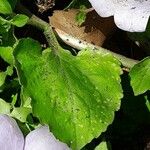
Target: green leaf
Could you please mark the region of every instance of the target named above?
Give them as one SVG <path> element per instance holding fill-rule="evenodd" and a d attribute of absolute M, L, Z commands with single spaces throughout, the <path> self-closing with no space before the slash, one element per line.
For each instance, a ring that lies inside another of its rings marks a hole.
<path fill-rule="evenodd" d="M 4 72 L 0 72 L 0 87 L 5 83 L 6 73 Z"/>
<path fill-rule="evenodd" d="M 13 64 L 13 48 L 11 47 L 0 47 L 0 57 L 4 59 L 7 63 L 12 64 Z"/>
<path fill-rule="evenodd" d="M 30 17 L 28 17 L 25 15 L 21 14 L 17 14 L 16 17 L 15 15 L 11 21 L 12 24 L 18 27 L 20 27 L 24 26 L 27 22 L 29 18 Z"/>
<path fill-rule="evenodd" d="M 74 8 L 78 9 L 81 8 L 79 7 L 84 5 L 86 8 L 90 8 L 91 7 L 91 3 L 90 5 L 89 1 L 73 0 L 71 2 L 65 9 L 69 9 Z"/>
<path fill-rule="evenodd" d="M 39 118 L 41 122 L 49 124 L 51 130 L 57 138 L 66 143 L 73 149 L 81 149 L 86 144 L 106 130 L 108 125 L 111 124 L 114 118 L 114 112 L 120 108 L 120 100 L 122 97 L 122 89 L 120 83 L 120 74 L 122 73 L 119 62 L 115 58 L 108 54 L 102 54 L 97 51 L 83 50 L 76 56 L 72 56 L 71 53 L 62 49 L 56 50 L 55 52 L 48 49 L 42 53 L 42 49 L 39 43 L 31 39 L 22 39 L 15 48 L 14 54 L 16 61 L 16 67 L 20 77 L 20 81 L 23 87 L 23 92 L 27 93 L 32 100 L 32 104 L 33 114 Z"/>
<path fill-rule="evenodd" d="M 17 0 L 8 0 L 9 4 L 11 5 L 12 9 L 14 9 L 17 2 Z"/>
<path fill-rule="evenodd" d="M 17 39 L 14 34 L 14 29 L 12 26 L 9 31 L 2 34 L 1 45 L 3 47 L 9 47 L 7 46 L 13 47 L 14 45 L 17 41 Z"/>
<path fill-rule="evenodd" d="M 8 66 L 6 71 L 4 72 L 0 72 L 0 88 L 5 82 L 5 80 L 7 75 L 11 76 L 13 73 L 13 66 Z"/>
<path fill-rule="evenodd" d="M 16 103 L 18 94 L 14 95 L 12 95 L 12 102 L 11 103 L 12 107 L 14 107 Z"/>
<path fill-rule="evenodd" d="M 5 71 L 7 75 L 11 76 L 13 73 L 13 66 L 8 66 L 6 71 Z"/>
<path fill-rule="evenodd" d="M 0 114 L 10 114 L 11 105 L 3 100 L 3 99 L 0 98 Z"/>
<path fill-rule="evenodd" d="M 84 23 L 86 19 L 86 10 L 85 12 L 86 8 L 85 6 L 81 6 L 79 11 L 76 15 L 76 19 L 75 17 L 77 23 L 79 26 L 83 24 L 81 23 Z"/>
<path fill-rule="evenodd" d="M 9 4 L 8 0 L 0 0 L 0 13 L 3 14 L 11 14 L 12 13 L 12 9 L 10 4 Z"/>
<path fill-rule="evenodd" d="M 11 26 L 10 22 L 4 18 L 0 16 L 0 30 L 1 28 L 0 33 L 2 34 L 8 32 L 10 30 Z"/>
<path fill-rule="evenodd" d="M 106 142 L 102 142 L 94 149 L 97 150 L 108 150 L 107 145 L 107 143 Z"/>
<path fill-rule="evenodd" d="M 150 112 L 150 99 L 148 95 L 146 95 L 145 98 L 146 101 L 145 104 L 149 112 Z"/>
<path fill-rule="evenodd" d="M 148 57 L 146 58 L 137 64 L 132 68 L 130 72 L 131 84 L 132 87 L 135 95 L 143 94 L 144 93 L 148 90 L 150 90 L 150 57 Z"/>
<path fill-rule="evenodd" d="M 31 112 L 31 108 L 23 107 L 14 107 L 13 111 L 11 112 L 10 116 L 15 118 L 22 122 L 26 122 L 27 117 Z"/>

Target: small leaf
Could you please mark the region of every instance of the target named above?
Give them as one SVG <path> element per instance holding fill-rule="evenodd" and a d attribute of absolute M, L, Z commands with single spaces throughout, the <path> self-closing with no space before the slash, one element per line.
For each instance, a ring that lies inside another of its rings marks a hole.
<path fill-rule="evenodd" d="M 74 8 L 79 9 L 82 4 L 83 7 L 83 4 L 86 8 L 90 8 L 91 6 L 89 2 L 89 1 L 73 0 L 72 0 L 69 5 L 65 8 L 66 10 L 69 9 Z"/>
<path fill-rule="evenodd" d="M 25 15 L 21 14 L 17 14 L 16 17 L 15 15 L 11 21 L 12 24 L 18 27 L 20 27 L 24 26 L 27 22 L 29 18 L 30 17 L 28 17 Z"/>
<path fill-rule="evenodd" d="M 11 28 L 9 30 L 2 34 L 1 46 L 4 47 L 10 47 L 8 46 L 13 47 L 14 45 L 17 41 L 17 39 L 14 34 L 14 29 L 11 25 L 10 23 Z"/>
<path fill-rule="evenodd" d="M 7 75 L 11 76 L 13 73 L 13 66 L 8 66 L 6 71 L 5 71 Z"/>
<path fill-rule="evenodd" d="M 97 150 L 109 150 L 107 146 L 107 143 L 106 142 L 102 142 L 94 149 Z"/>
<path fill-rule="evenodd" d="M 3 14 L 11 14 L 12 12 L 11 6 L 8 1 L 9 0 L 0 0 L 0 13 Z"/>
<path fill-rule="evenodd" d="M 9 31 L 11 27 L 11 23 L 7 20 L 4 18 L 0 16 L 0 28 L 1 28 L 0 32 L 1 34 L 5 33 Z"/>
<path fill-rule="evenodd" d="M 12 66 L 8 66 L 6 71 L 4 72 L 0 72 L 0 88 L 5 82 L 5 80 L 7 75 L 11 76 L 13 72 L 13 67 Z"/>
<path fill-rule="evenodd" d="M 12 55 L 13 51 L 13 48 L 11 47 L 0 47 L 0 57 L 2 58 L 8 63 L 13 65 L 13 53 Z"/>
<path fill-rule="evenodd" d="M 0 87 L 5 83 L 6 73 L 4 72 L 0 72 Z"/>
<path fill-rule="evenodd" d="M 15 94 L 17 95 L 12 95 L 12 101 L 11 104 L 13 108 L 15 104 L 16 104 L 17 98 L 17 96 L 19 95 Z"/>
<path fill-rule="evenodd" d="M 83 24 L 81 23 L 84 23 L 86 19 L 86 10 L 85 12 L 86 8 L 87 7 L 81 6 L 78 13 L 76 14 L 76 18 L 75 18 L 77 23 L 79 26 Z"/>
<path fill-rule="evenodd" d="M 22 122 L 26 122 L 27 116 L 31 113 L 31 109 L 30 108 L 22 107 L 14 107 L 12 112 L 11 112 L 10 116 L 15 118 Z"/>
<path fill-rule="evenodd" d="M 130 73 L 131 81 L 131 85 L 133 89 L 135 95 L 143 94 L 144 93 L 148 90 L 150 90 L 150 57 L 148 57 L 146 58 L 137 64 L 131 69 Z"/>
<path fill-rule="evenodd" d="M 149 112 L 150 112 L 150 99 L 146 94 L 145 99 L 146 100 L 145 104 Z"/>
<path fill-rule="evenodd" d="M 42 49 L 39 43 L 31 39 L 22 39 L 15 48 L 14 54 L 16 61 L 17 72 L 19 73 L 20 81 L 23 87 L 23 92 L 27 93 L 32 100 L 31 105 L 32 103 L 33 114 L 39 118 L 41 122 L 49 124 L 54 135 L 62 141 L 68 144 L 73 149 L 81 149 L 86 144 L 106 130 L 108 125 L 111 124 L 114 118 L 114 112 L 120 108 L 120 100 L 122 97 L 122 90 L 120 82 L 120 75 L 122 72 L 119 61 L 118 61 L 109 54 L 102 54 L 98 51 L 86 50 L 81 51 L 76 57 L 71 55 L 71 53 L 60 48 L 60 49 L 55 52 L 48 49 L 42 53 Z"/>
<path fill-rule="evenodd" d="M 11 106 L 11 105 L 2 99 L 0 97 L 0 114 L 10 114 Z"/>

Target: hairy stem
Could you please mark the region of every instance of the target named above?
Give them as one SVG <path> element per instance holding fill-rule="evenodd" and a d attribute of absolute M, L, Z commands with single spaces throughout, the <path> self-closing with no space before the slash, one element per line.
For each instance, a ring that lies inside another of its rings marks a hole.
<path fill-rule="evenodd" d="M 28 24 L 34 26 L 39 29 L 42 30 L 45 36 L 48 43 L 52 50 L 56 51 L 60 49 L 58 48 L 61 48 L 58 42 L 51 26 L 46 22 L 39 18 L 33 14 L 27 9 L 22 5 L 19 3 L 18 2 L 17 9 L 18 10 L 20 11 L 29 17 L 30 18 L 28 22 Z"/>

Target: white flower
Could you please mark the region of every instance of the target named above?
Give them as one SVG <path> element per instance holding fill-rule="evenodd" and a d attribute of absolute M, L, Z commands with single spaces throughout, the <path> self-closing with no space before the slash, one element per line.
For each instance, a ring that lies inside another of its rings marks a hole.
<path fill-rule="evenodd" d="M 23 135 L 16 122 L 14 119 L 6 115 L 0 115 L 0 150 L 70 150 L 70 149 L 66 144 L 61 142 L 54 137 L 54 136 L 50 131 L 49 133 L 49 129 L 47 126 L 43 126 L 32 131 L 28 134 L 24 143 L 24 139 Z"/>
<path fill-rule="evenodd" d="M 142 32 L 146 30 L 146 28 L 150 13 L 150 0 L 89 0 L 93 7 L 97 12 L 100 16 L 105 17 L 114 16 L 114 20 L 117 26 L 122 29 L 127 31 L 134 32 Z"/>
<path fill-rule="evenodd" d="M 25 143 L 25 149 L 23 150 L 70 150 L 67 146 L 67 145 L 57 140 L 51 132 L 49 132 L 49 128 L 47 126 L 43 126 L 29 133 L 26 138 Z"/>
<path fill-rule="evenodd" d="M 0 115 L 0 150 L 23 150 L 24 144 L 24 138 L 22 133 L 17 124 L 15 120 L 6 115 Z"/>

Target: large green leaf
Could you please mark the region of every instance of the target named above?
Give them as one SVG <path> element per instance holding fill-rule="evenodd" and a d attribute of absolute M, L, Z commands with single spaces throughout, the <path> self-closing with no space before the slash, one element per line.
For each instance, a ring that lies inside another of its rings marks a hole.
<path fill-rule="evenodd" d="M 23 91 L 31 97 L 33 110 L 34 115 L 38 117 L 41 122 L 49 124 L 51 130 L 57 138 L 65 142 L 74 149 L 76 150 L 80 149 L 94 138 L 99 136 L 101 132 L 105 131 L 108 125 L 112 123 L 114 116 L 114 111 L 118 110 L 120 106 L 120 100 L 122 97 L 122 89 L 120 83 L 120 74 L 122 73 L 119 62 L 109 54 L 104 55 L 97 51 L 86 50 L 81 52 L 76 56 L 72 56 L 71 53 L 60 48 L 60 49 L 52 52 L 49 48 L 42 53 L 40 44 L 30 39 L 22 39 L 15 48 L 14 54 L 16 61 L 16 67 L 19 74 L 21 83 L 23 86 Z"/>
<path fill-rule="evenodd" d="M 130 72 L 131 82 L 132 88 L 133 86 L 134 94 L 137 95 L 142 94 L 148 90 L 150 90 L 150 57 L 148 57 L 146 58 L 137 64 L 132 68 Z"/>

